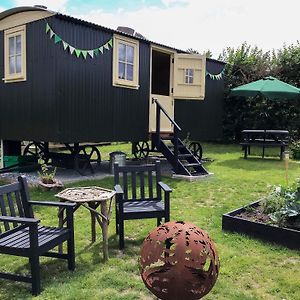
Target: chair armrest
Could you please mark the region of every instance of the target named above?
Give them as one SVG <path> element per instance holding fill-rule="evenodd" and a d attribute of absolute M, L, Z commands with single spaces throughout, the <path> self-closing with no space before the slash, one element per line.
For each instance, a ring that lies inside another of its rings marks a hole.
<path fill-rule="evenodd" d="M 40 222 L 40 221 L 41 220 L 32 218 L 18 217 L 2 216 L 0 216 L 0 221 L 7 222 L 23 223 L 26 224 L 30 225 L 31 224 L 36 224 Z"/>
<path fill-rule="evenodd" d="M 115 188 L 116 194 L 124 194 L 124 192 L 121 186 L 118 184 L 119 185 L 115 185 L 114 190 Z"/>
<path fill-rule="evenodd" d="M 171 191 L 172 193 L 172 189 L 166 184 L 160 181 L 159 183 L 158 181 L 158 184 L 160 187 L 161 188 L 166 192 L 170 193 Z"/>
<path fill-rule="evenodd" d="M 27 202 L 31 205 L 49 206 L 53 206 L 63 208 L 74 208 L 76 205 L 76 203 L 59 202 L 40 201 L 29 201 Z"/>

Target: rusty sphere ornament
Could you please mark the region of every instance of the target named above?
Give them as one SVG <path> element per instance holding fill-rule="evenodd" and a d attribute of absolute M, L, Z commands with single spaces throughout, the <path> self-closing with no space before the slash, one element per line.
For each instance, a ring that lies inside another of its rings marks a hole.
<path fill-rule="evenodd" d="M 173 221 L 161 225 L 152 231 L 144 241 L 142 247 L 139 262 L 141 276 L 147 288 L 156 296 L 161 299 L 166 300 L 170 299 L 175 300 L 189 300 L 200 299 L 212 289 L 217 279 L 219 271 L 219 258 L 214 244 L 206 232 L 193 224 L 184 222 L 177 222 Z"/>

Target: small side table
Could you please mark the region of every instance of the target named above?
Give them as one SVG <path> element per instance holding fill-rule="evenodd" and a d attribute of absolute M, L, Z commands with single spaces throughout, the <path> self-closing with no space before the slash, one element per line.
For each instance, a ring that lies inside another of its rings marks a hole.
<path fill-rule="evenodd" d="M 99 224 L 102 230 L 103 242 L 103 256 L 105 261 L 108 260 L 108 227 L 112 209 L 112 202 L 115 192 L 111 190 L 93 186 L 91 187 L 86 187 L 68 188 L 55 195 L 59 199 L 64 202 L 66 201 L 76 203 L 74 210 L 74 213 L 81 205 L 90 211 L 91 218 L 91 222 L 92 242 L 95 242 L 96 238 L 96 219 Z M 59 225 L 62 226 L 66 222 L 66 218 L 64 218 L 64 209 L 60 209 L 58 214 L 59 220 Z M 100 211 L 96 211 L 100 204 Z"/>

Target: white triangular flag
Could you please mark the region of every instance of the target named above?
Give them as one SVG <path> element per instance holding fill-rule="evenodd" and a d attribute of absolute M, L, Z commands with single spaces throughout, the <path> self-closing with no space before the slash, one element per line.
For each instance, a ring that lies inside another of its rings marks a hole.
<path fill-rule="evenodd" d="M 86 52 L 88 52 L 88 53 L 91 57 L 92 59 L 94 56 L 94 50 L 90 50 Z"/>
<path fill-rule="evenodd" d="M 64 50 L 66 50 L 69 45 L 67 45 L 69 44 L 64 41 L 62 41 Z"/>
<path fill-rule="evenodd" d="M 74 54 L 73 53 L 75 49 L 75 48 L 69 45 L 70 54 Z"/>
<path fill-rule="evenodd" d="M 104 46 L 105 49 L 109 50 L 109 46 L 107 42 Z"/>
<path fill-rule="evenodd" d="M 55 34 L 52 29 L 50 29 L 50 40 L 54 35 Z"/>

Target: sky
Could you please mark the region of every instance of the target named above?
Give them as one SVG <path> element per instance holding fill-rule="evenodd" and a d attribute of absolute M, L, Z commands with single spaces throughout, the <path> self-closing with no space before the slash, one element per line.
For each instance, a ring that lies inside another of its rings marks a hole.
<path fill-rule="evenodd" d="M 296 44 L 299 37 L 299 21 L 300 1 L 296 0 L 251 0 L 247 1 L 239 0 L 145 0 L 138 1 L 130 0 L 27 0 L 0 0 L 0 11 L 19 6 L 29 6 L 37 4 L 46 5 L 48 9 L 71 15 L 115 30 L 119 26 L 126 26 L 134 29 L 150 40 L 184 50 L 192 48 L 202 53 L 209 49 L 213 54 L 216 59 L 225 47 L 237 47 L 246 41 L 251 45 L 255 45 L 266 51 L 280 48 L 284 45 Z"/>

